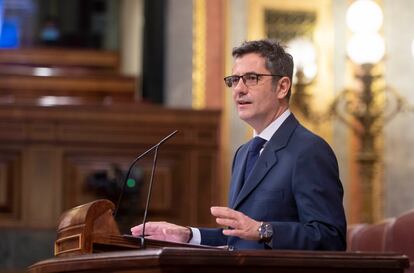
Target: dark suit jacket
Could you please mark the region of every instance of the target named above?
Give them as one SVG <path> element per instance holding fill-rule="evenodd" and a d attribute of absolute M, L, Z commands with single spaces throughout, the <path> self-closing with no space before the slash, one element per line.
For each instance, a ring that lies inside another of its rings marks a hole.
<path fill-rule="evenodd" d="M 240 191 L 238 187 L 242 184 L 248 146 L 249 142 L 241 146 L 236 153 L 233 161 L 231 185 L 229 195 L 229 207 L 239 211 L 258 221 L 271 222 L 274 232 L 272 243 L 267 245 L 252 241 L 243 240 L 237 237 L 227 237 L 222 234 L 222 229 L 200 229 L 201 235 L 201 244 L 212 245 L 228 245 L 235 249 L 262 249 L 266 248 L 281 249 L 328 250 L 346 250 L 346 221 L 342 202 L 343 196 L 343 190 L 339 177 L 337 160 L 332 150 L 326 142 L 299 124 L 292 113 L 266 144 L 251 174 Z"/>

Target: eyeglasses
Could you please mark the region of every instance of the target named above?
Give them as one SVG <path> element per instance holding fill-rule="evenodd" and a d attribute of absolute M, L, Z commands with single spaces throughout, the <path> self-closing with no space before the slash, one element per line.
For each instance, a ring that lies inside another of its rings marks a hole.
<path fill-rule="evenodd" d="M 224 81 L 227 86 L 230 87 L 236 86 L 239 82 L 241 78 L 243 82 L 247 87 L 249 87 L 254 86 L 258 84 L 258 82 L 263 76 L 282 77 L 283 77 L 283 75 L 271 74 L 261 74 L 251 73 L 247 73 L 245 74 L 240 76 L 236 75 L 228 76 L 224 78 Z"/>

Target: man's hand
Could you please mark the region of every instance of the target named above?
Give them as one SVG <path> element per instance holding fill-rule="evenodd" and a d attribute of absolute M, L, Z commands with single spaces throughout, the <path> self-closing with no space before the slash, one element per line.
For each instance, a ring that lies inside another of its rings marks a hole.
<path fill-rule="evenodd" d="M 151 239 L 168 241 L 182 243 L 186 243 L 189 241 L 191 234 L 190 228 L 176 225 L 171 223 L 165 222 L 147 222 L 145 225 L 145 238 Z M 142 229 L 143 225 L 142 224 L 131 228 L 131 232 L 133 236 L 142 236 Z"/>
<path fill-rule="evenodd" d="M 260 222 L 256 221 L 240 212 L 234 210 L 227 207 L 211 207 L 211 214 L 216 217 L 216 222 L 221 225 L 231 228 L 223 230 L 223 234 L 227 236 L 236 236 L 242 239 L 249 240 L 253 240 L 258 241 L 259 239 L 258 229 L 260 225 Z"/>

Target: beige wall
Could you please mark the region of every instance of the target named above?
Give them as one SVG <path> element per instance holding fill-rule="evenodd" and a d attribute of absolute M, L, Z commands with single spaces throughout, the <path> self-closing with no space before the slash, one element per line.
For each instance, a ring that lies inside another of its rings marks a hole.
<path fill-rule="evenodd" d="M 412 110 L 410 113 L 400 113 L 385 127 L 384 134 L 384 169 L 385 173 L 384 180 L 385 185 L 384 204 L 385 217 L 389 217 L 397 215 L 403 212 L 414 208 L 414 135 L 414 114 Z M 384 26 L 384 34 L 386 41 L 387 53 L 385 61 L 385 78 L 388 86 L 396 90 L 412 105 L 414 105 L 414 83 L 413 79 L 414 71 L 414 59 L 411 54 L 411 43 L 414 37 L 414 32 L 411 27 L 414 23 L 414 1 L 410 0 L 402 0 L 398 1 L 384 0 L 385 15 Z"/>

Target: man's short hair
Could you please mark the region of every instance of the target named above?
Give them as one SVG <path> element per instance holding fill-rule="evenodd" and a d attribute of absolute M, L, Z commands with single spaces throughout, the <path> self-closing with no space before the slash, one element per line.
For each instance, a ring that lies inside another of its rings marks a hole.
<path fill-rule="evenodd" d="M 287 76 L 292 83 L 293 67 L 293 59 L 292 55 L 286 52 L 284 47 L 277 40 L 271 39 L 262 39 L 264 40 L 246 41 L 238 47 L 233 48 L 232 55 L 235 58 L 241 57 L 246 54 L 251 53 L 256 53 L 265 58 L 265 67 L 269 70 L 271 74 Z M 291 89 L 290 87 L 286 98 L 289 99 L 291 95 Z"/>

